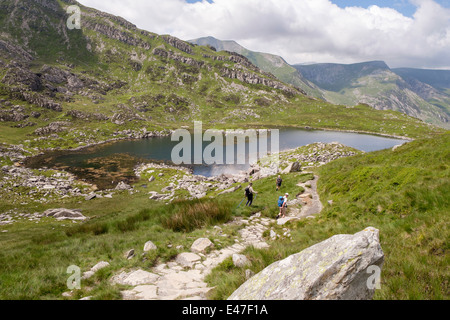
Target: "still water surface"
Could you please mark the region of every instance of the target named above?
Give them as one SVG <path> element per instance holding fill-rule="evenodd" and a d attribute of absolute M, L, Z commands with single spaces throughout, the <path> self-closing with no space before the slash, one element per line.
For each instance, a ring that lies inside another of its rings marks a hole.
<path fill-rule="evenodd" d="M 138 162 L 153 161 L 170 162 L 173 148 L 180 142 L 171 140 L 171 136 L 137 140 L 125 140 L 84 149 L 80 151 L 72 151 L 56 152 L 37 157 L 27 163 L 31 167 L 44 167 L 64 169 L 75 174 L 79 177 L 95 183 L 101 187 L 106 187 L 105 183 L 116 183 L 121 180 L 129 181 L 133 179 L 132 169 Z M 329 143 L 336 142 L 367 152 L 375 151 L 389 148 L 407 142 L 404 140 L 364 134 L 328 131 L 292 129 L 280 129 L 279 134 L 279 147 L 280 151 L 291 149 L 317 142 Z M 249 164 L 241 165 L 191 165 L 195 174 L 209 176 L 219 175 L 223 173 L 235 173 L 248 168 Z M 212 142 L 203 142 L 204 148 Z M 270 138 L 268 144 L 270 152 Z"/>

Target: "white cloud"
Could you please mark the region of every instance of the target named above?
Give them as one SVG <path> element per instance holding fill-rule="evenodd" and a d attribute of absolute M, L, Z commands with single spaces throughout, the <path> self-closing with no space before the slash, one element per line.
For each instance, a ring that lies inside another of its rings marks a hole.
<path fill-rule="evenodd" d="M 139 28 L 161 34 L 170 34 L 185 40 L 210 35 L 223 40 L 235 40 L 248 49 L 282 55 L 289 63 L 318 62 L 332 62 L 349 63 L 373 60 L 384 60 L 392 67 L 441 67 L 450 68 L 450 11 L 431 0 L 413 0 L 418 9 L 412 18 L 404 16 L 394 9 L 372 6 L 366 9 L 357 7 L 340 8 L 328 0 L 215 0 L 211 3 L 206 1 L 189 4 L 182 0 L 111 0 L 107 2 L 100 0 L 80 0 L 82 4 L 121 16 L 136 24 Z"/>

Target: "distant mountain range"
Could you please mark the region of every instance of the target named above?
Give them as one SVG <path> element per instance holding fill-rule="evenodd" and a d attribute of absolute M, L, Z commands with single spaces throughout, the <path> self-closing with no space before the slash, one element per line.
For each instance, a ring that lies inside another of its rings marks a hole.
<path fill-rule="evenodd" d="M 206 37 L 188 41 L 195 44 L 211 46 L 220 51 L 224 50 L 238 53 L 246 57 L 254 64 L 264 71 L 271 73 L 282 81 L 300 88 L 310 96 L 322 99 L 332 103 L 352 106 L 362 103 L 367 104 L 378 110 L 396 110 L 430 123 L 446 128 L 450 128 L 450 71 L 444 70 L 430 70 L 405 68 L 391 69 L 384 61 L 375 61 L 352 64 L 330 64 L 290 65 L 281 57 L 276 55 L 251 51 L 243 47 L 234 41 L 223 41 L 210 37 Z"/>
<path fill-rule="evenodd" d="M 192 44 L 169 35 L 159 35 L 139 28 L 123 18 L 83 6 L 74 0 L 1 0 L 0 6 L 0 143 L 21 143 L 26 150 L 68 149 L 118 138 L 138 138 L 159 135 L 174 129 L 191 126 L 194 121 L 202 121 L 205 128 L 227 128 L 289 126 L 338 130 L 345 130 L 414 137 L 440 130 L 416 119 L 391 110 L 379 111 L 364 105 L 353 107 L 332 104 L 325 101 L 325 91 L 302 75 L 297 69 L 278 56 L 248 51 L 234 42 L 222 43 L 211 38 L 209 47 Z M 68 29 L 67 22 L 71 16 L 66 10 L 72 4 L 80 7 L 81 29 Z"/>

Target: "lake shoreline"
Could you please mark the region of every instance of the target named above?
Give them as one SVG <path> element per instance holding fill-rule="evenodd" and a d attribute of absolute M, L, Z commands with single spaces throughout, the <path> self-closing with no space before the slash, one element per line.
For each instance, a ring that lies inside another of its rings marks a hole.
<path fill-rule="evenodd" d="M 272 127 L 270 125 L 263 128 L 258 128 L 259 130 L 270 129 L 297 129 L 311 131 L 323 131 L 343 133 L 348 133 L 365 134 L 369 135 L 395 139 L 406 140 L 410 142 L 416 140 L 415 138 L 390 134 L 372 132 L 368 131 L 355 130 L 343 129 L 336 129 L 316 127 L 302 126 L 293 126 L 289 125 Z M 159 135 L 155 136 L 151 136 L 140 138 L 126 137 L 118 138 L 114 138 L 92 143 L 74 148 L 64 149 L 55 148 L 45 149 L 36 154 L 26 158 L 30 158 L 50 152 L 55 151 L 59 151 L 63 152 L 66 151 L 70 152 L 75 151 L 81 151 L 88 148 L 104 145 L 105 144 L 123 141 L 136 141 L 146 139 L 170 136 L 174 131 L 170 129 L 166 129 L 170 131 L 170 132 L 166 134 L 159 133 Z M 204 130 L 209 130 L 226 131 L 226 129 L 208 128 Z M 192 133 L 194 131 L 190 129 L 185 129 Z M 245 130 L 243 129 L 232 129 L 235 130 Z M 14 147 L 20 145 L 10 145 Z"/>
<path fill-rule="evenodd" d="M 49 168 L 64 172 L 69 172 L 81 179 L 90 183 L 98 185 L 99 178 L 92 179 L 92 176 L 112 177 L 110 181 L 117 182 L 120 177 L 119 171 L 125 168 L 130 171 L 142 164 L 151 162 L 174 166 L 170 158 L 170 136 L 173 131 L 168 130 L 163 133 L 159 132 L 145 138 L 125 137 L 115 138 L 71 149 L 52 149 L 26 158 L 21 162 L 25 167 L 34 169 Z M 279 152 L 283 153 L 316 142 L 331 143 L 337 141 L 342 144 L 364 152 L 369 152 L 381 149 L 382 147 L 389 148 L 396 144 L 400 145 L 410 141 L 410 139 L 396 137 L 391 135 L 384 135 L 348 130 L 315 129 L 310 127 L 283 126 L 275 128 L 281 130 L 280 141 L 284 143 Z M 195 166 L 187 164 L 182 166 L 193 171 L 194 174 L 209 177 L 231 172 L 237 168 L 227 168 L 227 166 L 212 167 L 205 164 L 206 168 L 201 165 Z M 395 139 L 400 141 L 389 142 L 377 143 L 377 139 Z M 165 139 L 161 141 L 155 140 L 146 144 L 145 140 L 150 141 L 154 138 Z M 157 150 L 154 152 L 141 152 L 135 150 Z M 225 130 L 211 129 L 216 131 L 225 133 Z M 126 183 L 132 182 L 128 175 Z M 135 136 L 134 132 L 128 134 Z M 371 148 L 372 145 L 379 149 Z M 274 129 L 265 127 L 267 130 Z M 357 135 L 362 135 L 360 139 Z M 127 141 L 131 144 L 131 149 Z M 120 145 L 115 146 L 116 142 Z M 239 170 L 248 170 L 240 168 Z"/>

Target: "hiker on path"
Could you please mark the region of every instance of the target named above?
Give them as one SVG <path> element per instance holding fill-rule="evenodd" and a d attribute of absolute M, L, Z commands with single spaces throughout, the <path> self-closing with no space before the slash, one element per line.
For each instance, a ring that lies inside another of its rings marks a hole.
<path fill-rule="evenodd" d="M 285 197 L 284 195 L 283 200 L 284 200 L 282 205 L 280 209 L 280 212 L 281 218 L 285 218 L 286 216 L 287 207 L 287 203 L 289 195 L 288 193 L 285 193 Z"/>
<path fill-rule="evenodd" d="M 281 176 L 279 175 L 276 181 L 276 191 L 277 191 L 281 188 L 282 180 Z"/>
<path fill-rule="evenodd" d="M 285 198 L 283 196 L 279 196 L 278 203 L 277 203 L 279 210 L 279 212 L 277 216 L 276 215 L 276 219 L 279 219 L 282 215 L 282 211 L 283 205 L 285 201 Z"/>
<path fill-rule="evenodd" d="M 246 206 L 251 206 L 252 204 L 253 198 L 253 194 L 257 194 L 259 193 L 255 191 L 252 186 L 252 183 L 250 183 L 248 187 L 245 190 L 245 196 L 246 196 L 248 200 Z"/>

